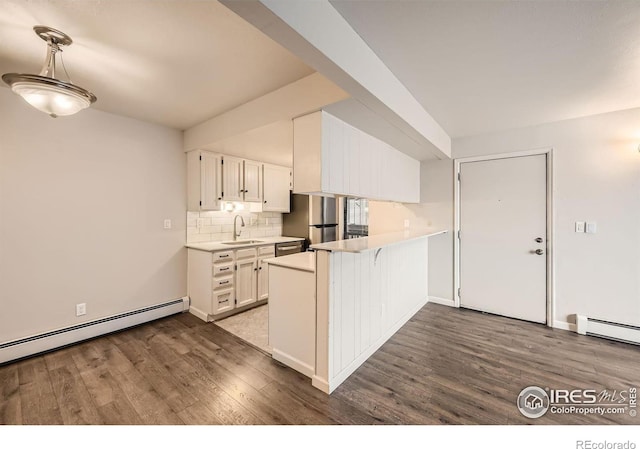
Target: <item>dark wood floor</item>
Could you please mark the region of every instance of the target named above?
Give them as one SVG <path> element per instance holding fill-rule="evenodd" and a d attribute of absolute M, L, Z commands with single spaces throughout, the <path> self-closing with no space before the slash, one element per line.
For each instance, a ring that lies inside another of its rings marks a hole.
<path fill-rule="evenodd" d="M 424 308 L 329 397 L 312 387 L 309 379 L 273 361 L 270 357 L 212 324 L 205 323 L 186 313 L 0 368 L 0 424 L 370 424 L 383 423 L 406 424 L 504 424 L 541 423 L 575 424 L 640 423 L 640 419 L 624 415 L 607 416 L 547 415 L 534 421 L 521 416 L 514 403 L 522 387 L 533 385 L 555 388 L 596 388 L 623 389 L 640 384 L 640 348 L 495 316 L 430 304 Z"/>

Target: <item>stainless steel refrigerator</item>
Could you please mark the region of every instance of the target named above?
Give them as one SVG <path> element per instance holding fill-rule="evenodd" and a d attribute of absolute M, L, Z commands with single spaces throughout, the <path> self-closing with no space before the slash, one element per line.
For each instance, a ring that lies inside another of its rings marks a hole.
<path fill-rule="evenodd" d="M 305 249 L 311 244 L 321 243 L 338 240 L 338 222 L 336 201 L 335 198 L 296 194 L 291 194 L 291 212 L 287 214 L 283 214 L 283 235 L 294 237 L 298 237 L 305 238 Z"/>

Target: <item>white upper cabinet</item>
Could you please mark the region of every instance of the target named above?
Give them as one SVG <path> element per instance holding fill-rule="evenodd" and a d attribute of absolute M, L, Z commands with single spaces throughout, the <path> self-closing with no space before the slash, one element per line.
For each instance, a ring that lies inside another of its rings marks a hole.
<path fill-rule="evenodd" d="M 225 201 L 235 201 L 262 202 L 262 163 L 229 156 L 223 156 L 223 189 Z"/>
<path fill-rule="evenodd" d="M 294 148 L 293 189 L 294 193 L 343 195 L 410 203 L 419 203 L 420 189 L 420 162 L 399 151 L 378 139 L 348 124 L 324 111 L 320 111 L 293 119 L 294 127 Z"/>
<path fill-rule="evenodd" d="M 224 201 L 244 201 L 243 167 L 243 159 L 228 156 L 224 156 L 223 173 L 223 183 Z"/>
<path fill-rule="evenodd" d="M 262 203 L 264 212 L 290 212 L 290 191 L 292 187 L 292 173 L 291 168 L 264 163 L 211 152 L 203 150 L 197 150 L 187 153 L 188 211 L 197 211 L 220 210 L 223 201 L 255 202 Z"/>
<path fill-rule="evenodd" d="M 262 202 L 262 163 L 248 160 L 244 160 L 244 201 L 251 202 Z"/>
<path fill-rule="evenodd" d="M 279 166 L 269 164 L 263 164 L 263 211 L 268 212 L 290 212 L 290 190 L 291 168 Z"/>
<path fill-rule="evenodd" d="M 205 151 L 192 151 L 187 153 L 188 205 L 188 209 L 191 211 L 219 210 L 222 199 L 222 156 L 218 154 Z"/>

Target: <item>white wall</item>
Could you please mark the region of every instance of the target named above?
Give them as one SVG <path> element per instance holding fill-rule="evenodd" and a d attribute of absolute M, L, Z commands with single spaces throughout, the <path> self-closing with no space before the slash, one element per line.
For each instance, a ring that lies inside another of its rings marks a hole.
<path fill-rule="evenodd" d="M 572 315 L 577 313 L 604 320 L 640 325 L 640 152 L 640 108 L 486 135 L 457 139 L 453 143 L 453 153 L 456 158 L 550 147 L 554 148 L 555 193 L 556 315 L 558 321 L 573 322 Z M 405 216 L 417 215 L 419 222 L 447 223 L 444 218 L 449 217 L 449 229 L 452 229 L 453 206 L 453 172 L 450 162 L 423 163 L 422 178 L 422 204 L 394 210 L 399 214 L 389 214 L 390 209 L 384 212 L 384 221 L 400 229 Z M 430 244 L 430 267 L 443 260 L 442 272 L 429 272 L 429 286 L 444 279 L 450 286 L 436 292 L 430 288 L 430 295 L 453 299 L 452 269 L 453 235 L 437 247 Z M 598 226 L 597 234 L 575 234 L 574 221 L 596 221 Z M 379 215 L 372 206 L 371 227 Z"/>
<path fill-rule="evenodd" d="M 408 204 L 374 201 L 369 201 L 369 234 L 372 235 L 403 230 L 405 218 L 409 220 L 410 228 L 422 228 L 426 227 L 449 230 L 453 229 L 453 177 L 453 164 L 452 160 L 421 162 L 421 183 L 420 204 Z M 449 251 L 453 244 L 452 233 L 448 233 L 429 238 L 429 262 L 428 269 L 429 275 L 428 296 L 452 300 L 453 270 L 453 250 Z"/>
<path fill-rule="evenodd" d="M 53 119 L 31 108 L 8 89 L 0 88 L 0 307 L 0 342 L 7 341 L 181 297 L 186 294 L 186 252 L 184 248 L 186 197 L 186 161 L 182 146 L 182 132 L 90 109 L 71 117 Z M 75 317 L 75 303 L 87 302 L 87 316 Z M 173 219 L 173 230 L 163 230 L 163 218 Z"/>

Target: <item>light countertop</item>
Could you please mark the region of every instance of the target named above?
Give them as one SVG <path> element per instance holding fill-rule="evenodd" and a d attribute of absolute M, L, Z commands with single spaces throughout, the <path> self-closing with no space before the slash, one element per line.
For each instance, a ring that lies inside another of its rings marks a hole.
<path fill-rule="evenodd" d="M 278 237 L 258 237 L 254 238 L 246 237 L 239 238 L 238 240 L 250 240 L 258 242 L 256 243 L 252 243 L 233 245 L 229 245 L 218 241 L 216 242 L 209 242 L 189 243 L 185 245 L 187 248 L 205 251 L 213 251 L 237 249 L 251 247 L 299 241 L 305 240 L 303 238 L 282 236 Z"/>
<path fill-rule="evenodd" d="M 284 256 L 273 258 L 263 260 L 270 265 L 278 266 L 288 268 L 311 272 L 315 272 L 315 254 L 312 252 L 302 252 Z"/>
<path fill-rule="evenodd" d="M 379 248 L 401 242 L 425 237 L 429 237 L 449 232 L 446 230 L 424 229 L 413 230 L 382 234 L 367 237 L 337 241 L 311 245 L 311 249 L 335 252 L 346 252 L 357 253 Z"/>

